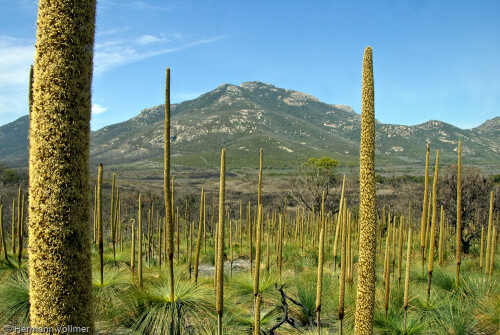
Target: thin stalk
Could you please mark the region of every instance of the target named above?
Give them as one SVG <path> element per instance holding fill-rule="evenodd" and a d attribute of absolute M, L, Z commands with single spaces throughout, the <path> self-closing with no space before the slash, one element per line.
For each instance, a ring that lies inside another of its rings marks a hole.
<path fill-rule="evenodd" d="M 200 201 L 200 214 L 198 232 L 195 257 L 194 270 L 194 279 L 195 283 L 197 283 L 198 275 L 199 257 L 201 245 L 202 232 L 203 220 L 203 215 L 204 191 L 204 187 L 202 187 Z"/>
<path fill-rule="evenodd" d="M 131 219 L 131 268 L 132 276 L 134 276 L 135 272 L 134 273 L 135 269 L 135 229 L 134 225 L 135 221 L 134 219 Z"/>
<path fill-rule="evenodd" d="M 483 268 L 484 250 L 484 227 L 481 227 L 481 238 L 480 255 L 480 271 L 482 274 Z"/>
<path fill-rule="evenodd" d="M 3 226 L 3 213 L 2 215 L 3 209 L 3 205 L 0 204 L 0 236 L 2 243 L 4 254 L 5 260 L 9 263 L 10 263 L 7 252 L 7 246 L 5 240 L 5 236 Z"/>
<path fill-rule="evenodd" d="M 409 298 L 408 300 L 409 288 L 410 273 L 411 245 L 411 226 L 409 223 L 408 228 L 408 244 L 407 248 L 406 269 L 405 283 L 404 294 L 404 327 L 404 334 L 406 334 L 407 314 L 408 304 Z"/>
<path fill-rule="evenodd" d="M 422 207 L 421 230 L 421 235 L 420 233 L 421 241 L 420 245 L 421 249 L 421 254 L 422 274 L 424 270 L 425 258 L 425 247 L 426 243 L 425 239 L 426 229 L 426 222 L 428 203 L 428 189 L 429 167 L 429 162 L 430 144 L 428 141 L 427 145 L 426 158 L 425 179 L 424 194 L 424 198 Z"/>
<path fill-rule="evenodd" d="M 24 199 L 25 199 L 20 187 L 19 191 L 21 192 L 21 205 L 20 218 L 18 222 L 19 223 L 18 230 L 18 254 L 17 252 L 18 260 L 18 265 L 20 269 L 21 267 L 22 260 L 23 244 L 23 238 L 24 208 Z"/>
<path fill-rule="evenodd" d="M 143 286 L 143 279 L 142 258 L 143 239 L 142 228 L 142 209 L 141 194 L 139 194 L 138 207 L 138 242 L 139 246 L 138 269 L 139 284 L 141 289 Z"/>
<path fill-rule="evenodd" d="M 437 150 L 435 172 L 433 184 L 432 205 L 432 219 L 431 230 L 429 240 L 430 245 L 429 246 L 429 250 L 428 277 L 427 300 L 427 304 L 429 304 L 431 284 L 431 279 L 433 270 L 434 260 L 435 233 L 437 212 L 437 190 L 438 168 L 439 154 L 439 150 Z"/>
<path fill-rule="evenodd" d="M 456 269 L 456 277 L 455 286 L 459 286 L 459 278 L 461 261 L 462 237 L 462 226 L 461 222 L 462 214 L 462 196 L 461 173 L 461 140 L 459 140 L 458 153 L 457 176 L 457 221 L 456 226 L 457 234 L 457 238 L 456 245 L 457 243 L 456 256 L 456 260 L 457 264 Z"/>
<path fill-rule="evenodd" d="M 487 239 L 486 258 L 486 269 L 485 274 L 489 274 L 490 263 L 490 259 L 492 236 L 493 213 L 493 195 L 495 194 L 491 190 L 490 197 L 489 220 L 488 223 Z"/>
<path fill-rule="evenodd" d="M 339 217 L 339 224 L 342 224 L 341 247 L 341 270 L 339 282 L 339 299 L 338 316 L 340 323 L 339 331 L 341 335 L 342 333 L 344 313 L 345 286 L 346 258 L 346 213 L 345 197 L 343 200 L 342 217 Z"/>
<path fill-rule="evenodd" d="M 103 235 L 102 212 L 102 182 L 103 166 L 100 162 L 98 170 L 97 193 L 97 214 L 98 236 L 98 245 L 100 264 L 100 284 L 102 288 L 103 282 L 103 265 L 104 267 L 103 258 Z"/>
<path fill-rule="evenodd" d="M 403 242 L 403 236 L 404 220 L 404 216 L 401 216 L 400 221 L 400 223 L 398 233 L 398 243 L 399 247 L 398 248 L 398 287 L 399 289 L 401 283 L 402 267 L 402 262 Z"/>
<path fill-rule="evenodd" d="M 113 251 L 113 260 L 115 264 L 116 262 L 115 249 L 115 225 L 114 221 L 115 215 L 115 204 L 114 200 L 115 184 L 115 173 L 113 173 L 112 176 L 112 184 L 110 214 L 110 226 L 111 236 Z"/>
<path fill-rule="evenodd" d="M 166 237 L 165 241 L 169 266 L 170 302 L 174 303 L 174 280 L 173 257 L 173 231 L 172 208 L 172 203 L 170 181 L 170 69 L 167 67 L 166 74 L 165 103 L 164 152 L 164 194 L 166 217 L 165 215 L 166 223 Z"/>
<path fill-rule="evenodd" d="M 254 335 L 260 335 L 260 311 L 261 307 L 262 297 L 259 293 L 256 297 L 254 315 Z"/>
<path fill-rule="evenodd" d="M 218 317 L 218 335 L 222 335 L 222 326 L 223 304 L 223 287 L 224 255 L 224 224 L 225 192 L 225 149 L 222 149 L 221 158 L 220 183 L 219 210 L 218 236 L 217 253 L 217 262 L 216 266 L 217 270 L 216 302 L 216 310 Z"/>

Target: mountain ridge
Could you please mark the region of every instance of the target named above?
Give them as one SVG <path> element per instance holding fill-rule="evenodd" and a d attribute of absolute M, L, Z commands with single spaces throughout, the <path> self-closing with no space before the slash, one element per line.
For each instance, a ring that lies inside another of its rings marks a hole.
<path fill-rule="evenodd" d="M 361 117 L 349 106 L 338 104 L 327 104 L 308 94 L 256 81 L 235 85 L 226 83 L 194 99 L 171 105 L 171 136 L 173 165 L 217 167 L 220 148 L 225 147 L 235 160 L 234 167 L 243 167 L 248 164 L 250 152 L 258 152 L 261 146 L 265 149 L 267 167 L 289 167 L 298 166 L 309 157 L 330 156 L 353 165 L 359 157 L 359 140 Z M 472 129 L 461 129 L 441 121 L 432 120 L 413 126 L 376 123 L 376 158 L 378 164 L 409 164 L 422 163 L 427 141 L 431 142 L 431 149 L 440 149 L 444 161 L 456 159 L 456 150 L 458 139 L 462 139 L 464 160 L 471 164 L 498 164 L 498 154 L 500 150 L 500 117 L 495 117 Z M 126 121 L 104 127 L 91 133 L 91 165 L 100 162 L 117 165 L 151 161 L 163 162 L 163 138 L 164 108 L 162 104 L 144 109 L 136 116 Z M 27 166 L 27 149 L 28 115 L 0 128 L 0 162 L 15 166 Z"/>

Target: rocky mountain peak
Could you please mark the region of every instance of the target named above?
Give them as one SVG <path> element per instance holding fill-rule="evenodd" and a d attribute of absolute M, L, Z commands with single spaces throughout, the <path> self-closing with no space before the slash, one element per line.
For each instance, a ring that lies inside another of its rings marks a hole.
<path fill-rule="evenodd" d="M 258 81 L 252 81 L 234 85 L 225 83 L 195 99 L 171 105 L 171 140 L 173 157 L 178 160 L 175 164 L 190 166 L 217 166 L 217 154 L 222 147 L 227 148 L 229 156 L 240 162 L 241 166 L 247 166 L 250 161 L 247 152 L 257 152 L 263 147 L 268 158 L 267 166 L 293 166 L 312 157 L 330 156 L 343 161 L 356 162 L 359 149 L 360 116 L 349 106 L 338 104 L 327 104 L 308 94 L 293 90 L 280 88 Z M 498 164 L 498 153 L 500 149 L 500 117 L 496 117 L 473 129 L 461 129 L 446 123 L 434 120 L 415 126 L 394 125 L 377 123 L 377 161 L 395 164 L 408 164 L 421 163 L 425 158 L 425 147 L 428 140 L 443 153 L 443 159 L 455 160 L 458 139 L 462 139 L 465 160 L 479 164 Z M 127 121 L 107 126 L 91 134 L 91 158 L 93 163 L 118 164 L 136 162 L 161 161 L 163 153 L 164 115 L 164 104 L 143 109 L 136 117 Z M 0 128 L 0 162 L 16 166 L 27 166 L 29 117 L 26 116 Z"/>
<path fill-rule="evenodd" d="M 495 118 L 488 120 L 483 123 L 479 126 L 473 129 L 475 129 L 481 131 L 496 131 L 496 132 L 500 131 L 500 117 L 495 117 Z"/>

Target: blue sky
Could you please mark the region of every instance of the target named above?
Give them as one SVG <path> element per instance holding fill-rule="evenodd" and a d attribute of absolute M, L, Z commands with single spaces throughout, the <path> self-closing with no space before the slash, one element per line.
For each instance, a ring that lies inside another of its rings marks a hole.
<path fill-rule="evenodd" d="M 106 125 L 126 120 L 136 115 L 144 108 L 163 103 L 164 97 L 165 67 L 171 67 L 172 102 L 180 102 L 194 98 L 224 83 L 238 84 L 256 80 L 310 94 L 327 103 L 350 105 L 360 114 L 361 90 L 361 70 L 364 48 L 369 45 L 373 47 L 375 86 L 376 118 L 383 123 L 414 125 L 432 119 L 444 121 L 462 128 L 476 127 L 486 120 L 500 115 L 500 19 L 500 1 L 435 1 L 413 0 L 353 1 L 259 1 L 158 1 L 98 0 L 94 61 L 92 130 L 96 130 Z M 32 0 L 0 0 L 0 126 L 27 114 L 27 87 L 29 68 L 34 58 L 37 3 Z"/>

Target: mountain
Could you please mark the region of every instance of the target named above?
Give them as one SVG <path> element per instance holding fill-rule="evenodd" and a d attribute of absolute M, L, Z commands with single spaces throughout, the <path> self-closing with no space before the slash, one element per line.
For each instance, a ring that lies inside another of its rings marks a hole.
<path fill-rule="evenodd" d="M 280 88 L 259 82 L 248 82 L 238 85 L 224 84 L 196 99 L 171 106 L 171 127 L 172 159 L 174 165 L 206 167 L 218 167 L 221 147 L 227 149 L 228 164 L 232 167 L 256 166 L 259 148 L 264 148 L 265 166 L 278 168 L 297 166 L 310 157 L 330 156 L 347 164 L 356 164 L 359 155 L 360 115 L 348 106 L 325 104 L 309 94 Z M 393 125 L 376 122 L 376 164 L 405 165 L 422 164 L 425 159 L 425 145 L 430 140 L 432 151 L 439 149 L 443 162 L 456 160 L 457 141 L 461 138 L 464 164 L 497 164 L 500 150 L 500 116 L 473 129 L 464 130 L 440 121 L 431 121 L 415 126 Z M 127 121 L 105 127 L 91 133 L 91 164 L 96 165 L 101 161 L 106 165 L 136 166 L 149 162 L 163 162 L 164 105 L 144 109 L 137 116 Z M 0 128 L 0 162 L 16 166 L 27 165 L 27 148 L 28 116 Z"/>
<path fill-rule="evenodd" d="M 28 139 L 29 123 L 29 116 L 25 115 L 10 123 L 0 127 L 0 163 L 5 163 L 13 167 L 28 166 L 28 147 L 29 143 Z"/>

